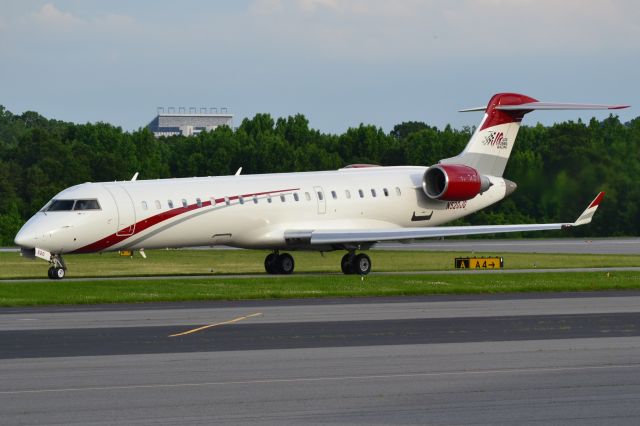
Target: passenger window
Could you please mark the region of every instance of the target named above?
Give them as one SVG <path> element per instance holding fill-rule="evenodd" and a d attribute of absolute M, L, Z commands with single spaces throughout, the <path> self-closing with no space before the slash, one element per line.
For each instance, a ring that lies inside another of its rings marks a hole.
<path fill-rule="evenodd" d="M 371 191 L 372 197 L 376 198 L 375 197 L 377 196 L 376 193 L 375 189 L 372 188 Z"/>
<path fill-rule="evenodd" d="M 148 206 L 146 201 L 142 201 L 141 204 L 143 210 L 147 210 L 148 208 Z"/>
<path fill-rule="evenodd" d="M 228 196 L 227 196 L 223 198 L 225 199 L 224 200 L 226 205 L 230 205 L 230 200 Z"/>
<path fill-rule="evenodd" d="M 159 209 L 157 210 L 161 209 L 161 202 L 159 200 L 155 200 L 155 205 L 156 209 Z"/>
<path fill-rule="evenodd" d="M 239 196 L 238 199 L 240 204 L 244 204 L 244 198 L 243 196 Z"/>
<path fill-rule="evenodd" d="M 364 193 L 362 189 L 359 189 L 358 191 L 360 198 L 364 198 Z"/>
<path fill-rule="evenodd" d="M 174 205 L 172 200 L 168 200 L 167 203 L 168 207 L 171 209 L 175 208 L 174 207 Z"/>
<path fill-rule="evenodd" d="M 182 199 L 182 206 L 185 208 L 189 207 L 188 206 L 187 200 L 186 199 Z"/>
<path fill-rule="evenodd" d="M 254 204 L 257 204 L 258 202 L 258 197 L 259 196 L 255 195 L 254 194 L 253 199 Z"/>
<path fill-rule="evenodd" d="M 337 195 L 335 190 L 334 192 L 332 189 L 331 194 L 333 199 L 337 199 Z"/>
<path fill-rule="evenodd" d="M 401 194 L 401 191 L 399 187 L 396 187 L 395 189 L 397 197 L 398 196 L 402 195 Z"/>
<path fill-rule="evenodd" d="M 268 195 L 267 197 L 267 201 L 268 203 L 272 203 L 272 199 L 271 195 Z"/>
<path fill-rule="evenodd" d="M 319 200 L 322 201 L 323 199 L 323 193 L 319 191 L 318 190 L 317 195 Z"/>
<path fill-rule="evenodd" d="M 351 194 L 350 190 L 345 190 L 345 195 L 347 199 L 350 199 L 351 198 Z"/>
<path fill-rule="evenodd" d="M 286 201 L 285 196 L 285 194 L 281 194 L 280 197 L 281 201 L 284 202 Z"/>
<path fill-rule="evenodd" d="M 202 202 L 200 198 L 196 198 L 196 203 L 198 207 L 202 207 Z"/>
<path fill-rule="evenodd" d="M 311 197 L 309 192 L 305 192 L 305 197 L 307 201 L 311 201 Z"/>
<path fill-rule="evenodd" d="M 387 197 L 389 196 L 389 192 L 387 188 L 383 188 L 383 192 L 386 198 Z"/>
<path fill-rule="evenodd" d="M 299 197 L 298 193 L 294 193 L 293 196 L 294 200 L 297 202 L 299 201 Z"/>
<path fill-rule="evenodd" d="M 76 200 L 74 205 L 73 210 L 99 210 L 100 208 L 98 201 L 95 199 L 89 199 L 85 200 Z"/>

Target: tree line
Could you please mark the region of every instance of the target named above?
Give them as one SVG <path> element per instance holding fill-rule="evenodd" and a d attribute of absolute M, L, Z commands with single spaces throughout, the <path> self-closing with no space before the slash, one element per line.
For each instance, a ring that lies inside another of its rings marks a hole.
<path fill-rule="evenodd" d="M 474 129 L 437 128 L 422 122 L 405 122 L 397 125 L 388 133 L 375 126 L 361 124 L 340 134 L 326 134 L 311 128 L 303 114 L 275 119 L 268 114 L 259 114 L 243 120 L 237 130 L 225 126 L 190 137 L 176 136 L 156 139 L 146 127 L 130 132 L 104 122 L 79 124 L 47 119 L 32 111 L 17 115 L 0 106 L 0 245 L 12 245 L 14 236 L 22 224 L 60 190 L 79 183 L 130 179 L 139 170 L 141 179 L 199 176 L 230 175 L 243 166 L 243 174 L 337 169 L 352 163 L 368 163 L 384 165 L 432 165 L 441 159 L 456 155 L 464 148 Z M 640 187 L 637 181 L 640 174 L 640 117 L 623 124 L 615 115 L 601 120 L 591 119 L 588 123 L 568 121 L 550 126 L 525 126 L 521 128 L 504 176 L 518 184 L 518 190 L 507 199 L 490 208 L 455 222 L 459 224 L 486 224 L 572 221 L 601 189 L 608 193 L 592 225 L 569 231 L 570 236 L 609 236 L 638 235 L 640 228 Z"/>

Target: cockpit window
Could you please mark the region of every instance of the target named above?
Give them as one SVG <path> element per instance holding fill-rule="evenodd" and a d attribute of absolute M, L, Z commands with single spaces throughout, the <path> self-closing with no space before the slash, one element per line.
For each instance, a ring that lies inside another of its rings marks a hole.
<path fill-rule="evenodd" d="M 53 200 L 49 207 L 48 207 L 47 211 L 72 211 L 75 200 Z"/>
<path fill-rule="evenodd" d="M 75 210 L 73 211 L 86 210 L 100 210 L 100 205 L 96 199 L 82 199 L 78 200 L 53 200 L 49 206 L 44 210 L 48 212 L 55 211 L 68 211 Z"/>
<path fill-rule="evenodd" d="M 73 210 L 99 210 L 100 206 L 97 200 L 95 199 L 84 199 L 80 200 L 76 200 L 74 205 Z"/>

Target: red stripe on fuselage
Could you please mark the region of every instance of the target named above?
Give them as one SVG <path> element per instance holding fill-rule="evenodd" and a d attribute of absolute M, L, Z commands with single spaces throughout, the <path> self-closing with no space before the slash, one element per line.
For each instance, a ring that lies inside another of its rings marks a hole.
<path fill-rule="evenodd" d="M 92 243 L 75 250 L 70 253 L 89 253 L 102 251 L 144 231 L 158 224 L 175 217 L 201 208 L 211 206 L 211 201 L 207 201 L 202 201 L 201 206 L 194 204 L 184 207 L 175 208 L 171 210 L 165 211 L 135 223 L 135 229 L 134 233 L 126 235 L 117 235 L 125 232 L 131 228 L 130 225 L 110 235 Z M 281 193 L 299 190 L 299 188 L 243 194 L 241 195 L 228 196 L 229 201 L 237 200 L 241 197 L 249 197 L 273 194 Z M 216 204 L 226 202 L 226 197 L 215 199 Z"/>

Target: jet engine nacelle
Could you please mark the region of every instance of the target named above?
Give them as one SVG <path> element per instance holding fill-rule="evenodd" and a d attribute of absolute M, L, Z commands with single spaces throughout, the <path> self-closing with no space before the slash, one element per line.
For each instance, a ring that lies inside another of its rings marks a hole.
<path fill-rule="evenodd" d="M 469 200 L 487 190 L 492 185 L 489 179 L 485 176 L 480 175 L 476 169 L 465 165 L 451 164 L 438 164 L 428 168 L 423 177 L 423 190 L 427 196 L 433 199 L 444 201 L 464 201 Z"/>

